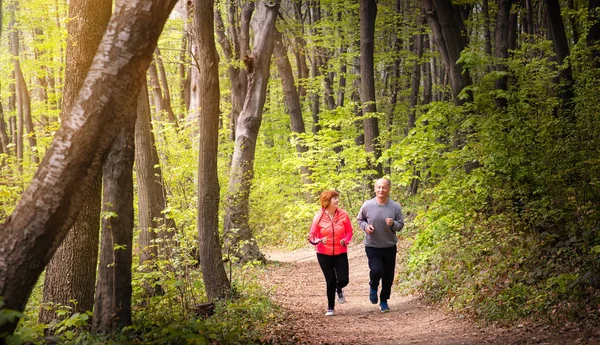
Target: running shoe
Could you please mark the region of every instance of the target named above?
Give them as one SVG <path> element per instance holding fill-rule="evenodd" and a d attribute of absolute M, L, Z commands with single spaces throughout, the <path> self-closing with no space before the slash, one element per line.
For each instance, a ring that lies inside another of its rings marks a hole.
<path fill-rule="evenodd" d="M 328 309 L 325 315 L 326 316 L 334 316 L 334 309 Z"/>
<path fill-rule="evenodd" d="M 340 289 L 337 293 L 337 299 L 340 304 L 346 303 L 345 302 L 345 298 L 342 290 Z"/>
<path fill-rule="evenodd" d="M 369 298 L 371 303 L 373 304 L 377 304 L 378 303 L 377 290 L 372 288 L 370 288 Z"/>
<path fill-rule="evenodd" d="M 382 313 L 385 313 L 390 312 L 390 309 L 388 305 L 387 301 L 381 301 L 380 304 L 380 308 Z"/>

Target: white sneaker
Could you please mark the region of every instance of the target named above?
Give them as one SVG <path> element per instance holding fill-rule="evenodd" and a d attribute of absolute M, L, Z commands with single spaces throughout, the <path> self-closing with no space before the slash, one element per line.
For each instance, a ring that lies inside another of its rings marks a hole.
<path fill-rule="evenodd" d="M 337 292 L 337 299 L 340 304 L 346 303 L 345 302 L 345 298 L 342 290 L 341 290 Z"/>
<path fill-rule="evenodd" d="M 334 310 L 332 309 L 328 309 L 325 315 L 326 316 L 334 316 Z"/>

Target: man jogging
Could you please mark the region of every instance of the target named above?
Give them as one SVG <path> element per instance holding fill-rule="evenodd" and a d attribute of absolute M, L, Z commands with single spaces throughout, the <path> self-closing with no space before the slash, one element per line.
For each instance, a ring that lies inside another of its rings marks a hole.
<path fill-rule="evenodd" d="M 364 243 L 370 271 L 370 287 L 369 300 L 374 304 L 380 303 L 381 312 L 389 312 L 390 310 L 387 302 L 390 296 L 395 271 L 396 255 L 397 251 L 396 247 L 397 239 L 396 233 L 404 227 L 404 220 L 400 205 L 389 197 L 391 184 L 390 180 L 384 178 L 376 180 L 374 190 L 376 196 L 363 204 L 357 217 L 359 226 L 366 233 Z M 378 288 L 381 280 L 381 291 L 378 298 Z"/>

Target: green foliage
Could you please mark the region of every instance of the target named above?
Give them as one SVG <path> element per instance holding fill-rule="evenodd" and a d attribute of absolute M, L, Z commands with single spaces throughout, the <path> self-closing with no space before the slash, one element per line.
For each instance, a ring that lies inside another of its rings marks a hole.
<path fill-rule="evenodd" d="M 429 299 L 447 304 L 453 309 L 475 315 L 485 320 L 506 322 L 527 317 L 545 317 L 558 322 L 596 319 L 599 311 L 589 307 L 599 302 L 597 249 L 600 227 L 600 202 L 598 184 L 599 159 L 598 116 L 597 72 L 587 63 L 574 63 L 575 91 L 574 110 L 571 114 L 561 106 L 554 80 L 558 74 L 548 41 L 540 40 L 527 43 L 507 61 L 510 89 L 500 92 L 494 89 L 494 82 L 501 74 L 487 73 L 470 88 L 474 93 L 474 103 L 459 108 L 446 102 L 429 104 L 419 119 L 417 127 L 401 142 L 384 154 L 394 161 L 393 166 L 400 178 L 400 183 L 406 186 L 416 177 L 421 183 L 421 193 L 411 201 L 417 214 L 407 226 L 413 244 L 403 263 L 406 269 L 398 280 L 406 291 L 420 292 Z M 463 60 L 473 71 L 485 66 L 475 51 L 463 53 Z M 495 97 L 507 98 L 508 107 L 502 111 L 495 106 Z M 579 47 L 581 56 L 580 61 L 585 61 L 586 49 Z"/>

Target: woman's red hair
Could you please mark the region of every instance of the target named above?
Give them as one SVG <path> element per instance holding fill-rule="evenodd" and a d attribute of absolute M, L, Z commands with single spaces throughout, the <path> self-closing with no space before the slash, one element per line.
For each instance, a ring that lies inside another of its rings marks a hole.
<path fill-rule="evenodd" d="M 322 208 L 325 209 L 329 207 L 332 198 L 334 197 L 338 197 L 339 195 L 338 191 L 332 190 L 326 190 L 321 193 L 320 198 L 320 203 Z"/>

